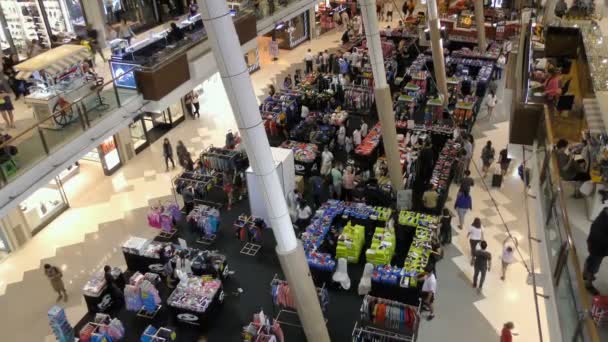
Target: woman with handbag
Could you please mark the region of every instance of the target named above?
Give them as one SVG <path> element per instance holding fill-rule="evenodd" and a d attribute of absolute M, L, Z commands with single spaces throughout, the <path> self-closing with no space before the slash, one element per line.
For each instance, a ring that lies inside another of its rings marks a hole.
<path fill-rule="evenodd" d="M 492 148 L 492 143 L 491 141 L 487 141 L 486 145 L 482 150 L 481 156 L 482 164 L 482 171 L 484 179 L 486 177 L 491 165 L 494 160 L 495 155 L 495 151 L 493 147 Z"/>

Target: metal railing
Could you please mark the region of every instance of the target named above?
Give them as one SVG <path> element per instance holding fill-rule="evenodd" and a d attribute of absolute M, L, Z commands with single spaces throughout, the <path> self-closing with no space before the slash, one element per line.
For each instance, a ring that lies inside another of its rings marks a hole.
<path fill-rule="evenodd" d="M 537 150 L 540 185 L 542 193 L 538 194 L 542 200 L 545 222 L 545 237 L 552 270 L 552 279 L 555 290 L 555 302 L 559 317 L 559 324 L 564 341 L 581 341 L 600 342 L 597 326 L 590 315 L 591 305 L 591 298 L 585 287 L 581 265 L 574 241 L 561 180 L 556 156 L 551 147 L 555 143 L 549 109 L 545 105 L 544 125 L 541 125 Z"/>
<path fill-rule="evenodd" d="M 133 68 L 121 75 L 101 84 L 96 80 L 89 81 L 90 91 L 73 101 L 66 101 L 62 95 L 50 97 L 48 102 L 52 104 L 52 112 L 45 118 L 27 128 L 8 140 L 0 143 L 0 185 L 4 186 L 66 144 L 77 138 L 84 132 L 92 128 L 108 114 L 121 107 L 126 102 L 139 94 L 136 90 L 118 89 L 115 83 L 124 77 L 133 77 Z"/>

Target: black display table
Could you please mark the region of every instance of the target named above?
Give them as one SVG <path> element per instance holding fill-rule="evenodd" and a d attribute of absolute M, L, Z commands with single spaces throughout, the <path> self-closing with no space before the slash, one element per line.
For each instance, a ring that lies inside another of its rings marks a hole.
<path fill-rule="evenodd" d="M 382 283 L 372 281 L 372 288 L 370 292 L 370 295 L 377 297 L 393 300 L 406 304 L 414 306 L 418 306 L 420 303 L 420 292 L 419 287 L 415 288 L 404 288 L 397 285 L 390 285 Z M 421 286 L 421 282 L 419 285 Z"/>
<path fill-rule="evenodd" d="M 83 296 L 85 300 L 87 307 L 89 313 L 93 313 L 104 312 L 108 311 L 112 307 L 114 303 L 114 299 L 112 297 L 111 290 L 109 286 L 105 286 L 105 287 L 98 296 L 91 296 L 84 294 Z"/>

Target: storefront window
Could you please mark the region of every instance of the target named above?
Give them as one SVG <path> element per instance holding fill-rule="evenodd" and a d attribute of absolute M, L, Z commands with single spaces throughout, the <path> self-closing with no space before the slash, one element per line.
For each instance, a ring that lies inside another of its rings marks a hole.
<path fill-rule="evenodd" d="M 64 36 L 72 34 L 78 35 L 82 35 L 86 34 L 86 24 L 80 0 L 44 0 L 43 3 L 44 8 L 50 28 L 51 34 L 59 36 Z"/>
<path fill-rule="evenodd" d="M 183 102 L 179 101 L 169 107 L 169 113 L 171 117 L 171 121 L 172 123 L 176 123 L 179 119 L 184 117 L 184 113 L 182 103 Z"/>
<path fill-rule="evenodd" d="M 50 47 L 50 42 L 49 37 L 41 14 L 42 12 L 39 7 L 39 2 L 35 0 L 18 1 L 16 0 L 5 0 L 0 2 L 0 7 L 5 17 L 8 29 L 16 49 L 20 55 L 26 56 L 29 42 L 33 40 L 42 41 L 45 47 Z"/>
<path fill-rule="evenodd" d="M 133 148 L 137 154 L 142 148 L 144 148 L 147 143 L 147 138 L 143 120 L 137 119 L 129 126 L 130 130 L 131 140 L 132 140 Z"/>
<path fill-rule="evenodd" d="M 104 171 L 111 172 L 115 170 L 119 166 L 121 162 L 114 136 L 111 136 L 104 141 L 99 147 L 99 153 L 103 167 L 104 167 Z"/>
<path fill-rule="evenodd" d="M 275 34 L 279 44 L 279 48 L 286 49 L 292 49 L 308 39 L 309 35 L 308 15 L 308 11 L 288 21 L 275 24 Z"/>
<path fill-rule="evenodd" d="M 38 232 L 55 217 L 60 213 L 67 208 L 67 203 L 60 187 L 55 183 L 39 189 L 30 196 L 24 201 L 20 203 L 19 208 L 31 234 L 34 235 Z"/>
<path fill-rule="evenodd" d="M 113 25 L 119 23 L 123 18 L 132 23 L 132 29 L 139 32 L 151 28 L 156 25 L 163 22 L 168 22 L 178 16 L 185 14 L 185 9 L 183 1 L 179 0 L 104 0 L 104 11 L 106 18 L 106 22 Z"/>

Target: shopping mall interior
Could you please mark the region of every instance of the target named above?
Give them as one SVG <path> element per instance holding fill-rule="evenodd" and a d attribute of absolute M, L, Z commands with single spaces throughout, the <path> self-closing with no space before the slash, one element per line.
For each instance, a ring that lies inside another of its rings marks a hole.
<path fill-rule="evenodd" d="M 458 341 L 608 341 L 608 266 L 601 260 L 608 254 L 607 201 L 608 169 L 608 49 L 602 37 L 608 34 L 608 6 L 596 0 L 497 1 L 467 0 L 53 0 L 1 0 L 0 5 L 0 46 L 3 52 L 0 100 L 0 328 L 10 341 Z"/>

